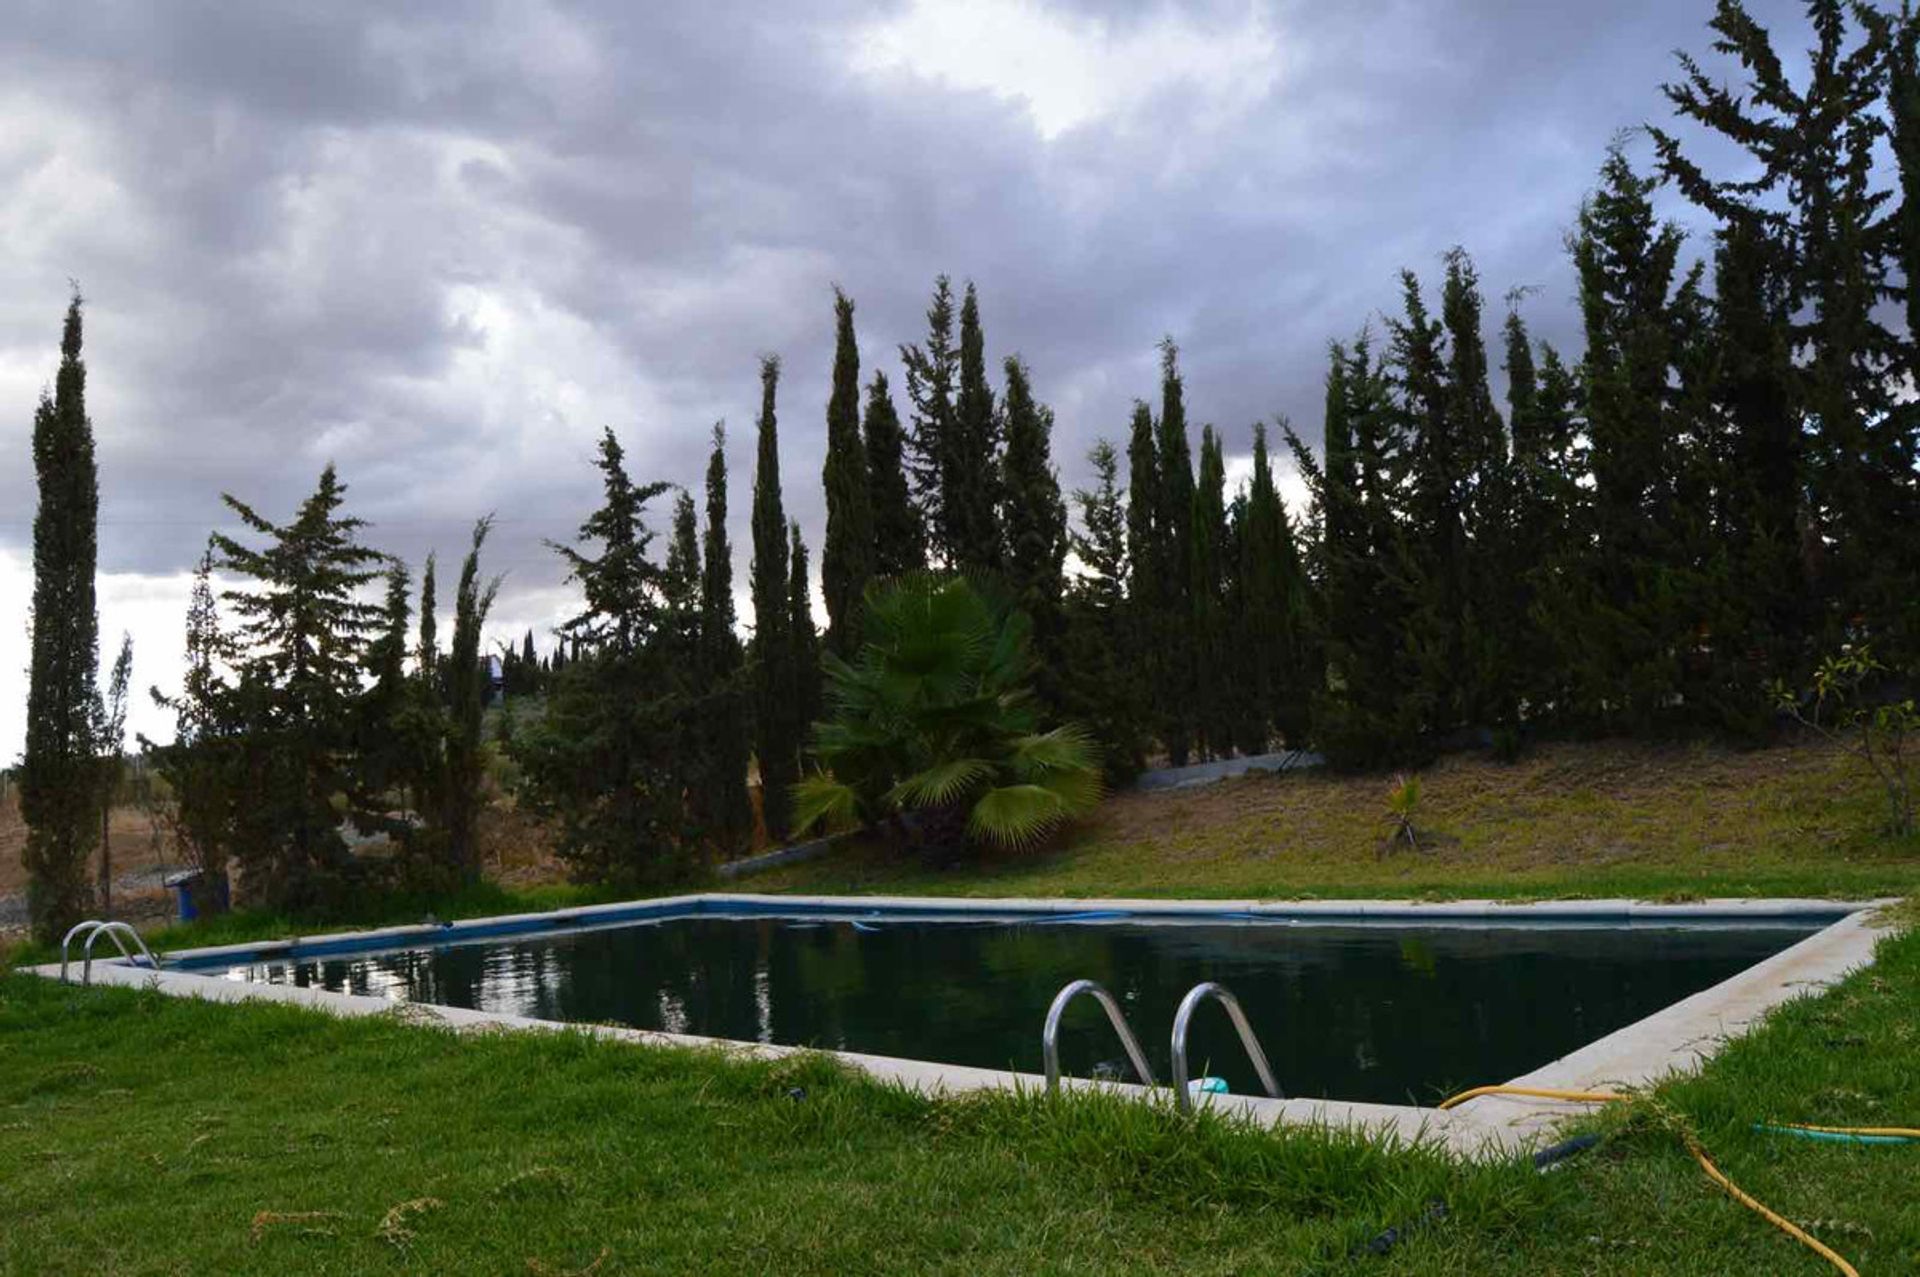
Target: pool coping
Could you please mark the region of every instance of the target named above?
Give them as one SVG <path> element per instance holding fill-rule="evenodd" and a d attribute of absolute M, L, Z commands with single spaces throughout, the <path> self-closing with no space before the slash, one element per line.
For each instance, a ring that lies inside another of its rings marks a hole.
<path fill-rule="evenodd" d="M 431 944 L 705 912 L 785 914 L 827 912 L 1050 914 L 1105 911 L 1198 919 L 1225 914 L 1319 923 L 1382 921 L 1481 923 L 1757 921 L 1840 916 L 1819 931 L 1730 977 L 1511 1081 L 1512 1085 L 1583 1090 L 1643 1086 L 1695 1067 L 1774 1008 L 1796 996 L 1818 991 L 1871 962 L 1885 925 L 1876 914 L 1893 899 L 1848 902 L 1810 899 L 1714 900 L 1656 905 L 1624 899 L 1514 903 L 1480 900 L 1427 903 L 1371 900 L 1321 901 L 835 896 L 700 893 L 649 900 L 502 916 L 449 924 L 398 927 L 170 952 L 164 958 L 196 962 L 245 956 L 277 961 Z M 94 961 L 95 981 L 223 1002 L 267 1001 L 307 1006 L 343 1016 L 396 1015 L 466 1031 L 579 1031 L 607 1039 L 666 1046 L 710 1048 L 759 1059 L 811 1054 L 829 1055 L 879 1080 L 930 1094 L 996 1089 L 1045 1089 L 1041 1075 L 848 1052 L 720 1039 L 608 1025 L 580 1024 L 292 986 L 237 982 L 212 973 L 135 967 L 117 957 Z M 1464 1156 L 1505 1154 L 1535 1146 L 1582 1106 L 1552 1101 L 1489 1095 L 1451 1110 L 1350 1101 L 1217 1095 L 1209 1105 L 1264 1124 L 1356 1128 L 1410 1142 L 1435 1143 Z M 1067 1085 L 1146 1096 L 1148 1089 L 1134 1084 L 1066 1079 Z M 58 980 L 58 963 L 25 969 Z"/>

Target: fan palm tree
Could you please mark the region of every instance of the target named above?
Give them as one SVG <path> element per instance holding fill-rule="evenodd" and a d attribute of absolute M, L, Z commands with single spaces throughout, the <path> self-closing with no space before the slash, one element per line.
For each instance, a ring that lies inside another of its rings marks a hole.
<path fill-rule="evenodd" d="M 994 602 L 966 578 L 917 573 L 869 585 L 865 593 L 864 644 L 853 663 L 826 657 L 828 719 L 814 726 L 814 749 L 821 768 L 795 787 L 797 826 L 843 829 L 907 814 L 930 860 L 949 861 L 973 840 L 1010 847 L 1027 846 L 1063 822 L 1094 808 L 1101 794 L 1098 753 L 1084 731 L 1072 723 L 1041 732 L 1031 690 L 1030 620 L 1022 613 Z"/>

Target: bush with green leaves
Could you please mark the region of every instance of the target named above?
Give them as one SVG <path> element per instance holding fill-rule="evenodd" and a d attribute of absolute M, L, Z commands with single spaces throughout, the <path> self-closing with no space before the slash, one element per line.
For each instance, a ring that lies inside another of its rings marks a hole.
<path fill-rule="evenodd" d="M 918 573 L 868 586 L 865 596 L 864 643 L 853 662 L 826 657 L 829 719 L 814 725 L 814 749 L 820 769 L 794 787 L 799 829 L 883 824 L 918 843 L 927 860 L 944 864 L 979 846 L 1024 847 L 1097 805 L 1101 792 L 1099 756 L 1088 735 L 1075 723 L 1043 731 L 1032 690 L 1031 621 L 964 577 Z"/>
<path fill-rule="evenodd" d="M 1823 660 L 1815 673 L 1811 690 L 1798 696 L 1776 682 L 1776 697 L 1783 712 L 1865 762 L 1886 790 L 1890 809 L 1889 828 L 1897 836 L 1910 836 L 1916 830 L 1915 771 L 1920 765 L 1920 713 L 1912 696 L 1887 695 L 1890 673 L 1867 646 L 1847 647 Z"/>

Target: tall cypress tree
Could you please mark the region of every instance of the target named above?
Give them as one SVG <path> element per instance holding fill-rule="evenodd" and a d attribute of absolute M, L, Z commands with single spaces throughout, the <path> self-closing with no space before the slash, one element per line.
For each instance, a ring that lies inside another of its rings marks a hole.
<path fill-rule="evenodd" d="M 1225 558 L 1228 536 L 1224 487 L 1224 457 L 1217 434 L 1210 425 L 1203 428 L 1198 480 L 1193 493 L 1188 581 L 1197 735 L 1201 751 L 1208 756 L 1229 756 L 1235 748 L 1237 711 L 1227 639 Z"/>
<path fill-rule="evenodd" d="M 822 586 L 829 618 L 826 647 L 846 659 L 858 649 L 860 637 L 859 613 L 866 584 L 874 572 L 875 535 L 866 450 L 861 438 L 859 414 L 859 357 L 854 328 L 854 304 L 842 291 L 835 290 L 836 343 L 830 396 L 827 407 L 827 437 L 823 479 L 826 501 L 826 529 L 822 555 Z"/>
<path fill-rule="evenodd" d="M 869 492 L 873 529 L 872 571 L 875 576 L 892 577 L 923 568 L 926 563 L 926 533 L 913 502 L 905 466 L 905 438 L 884 371 L 876 370 L 867 392 L 864 427 Z"/>
<path fill-rule="evenodd" d="M 76 292 L 66 313 L 54 393 L 42 396 L 35 414 L 32 447 L 39 495 L 34 522 L 34 586 L 26 751 L 19 772 L 21 810 L 29 831 L 22 859 L 28 874 L 28 907 L 35 938 L 50 945 L 84 917 L 94 901 L 87 873 L 97 795 L 93 758 L 96 735 L 98 628 L 95 595 L 97 548 L 98 485 L 92 426 L 85 407 L 85 366 L 82 360 L 82 300 Z"/>
<path fill-rule="evenodd" d="M 743 651 L 735 627 L 736 616 L 732 591 L 732 556 L 726 527 L 728 502 L 724 427 L 715 425 L 706 477 L 706 536 L 701 591 L 700 638 L 702 691 L 710 706 L 701 716 L 703 780 L 699 788 L 704 818 L 718 846 L 726 853 L 742 852 L 751 842 L 753 818 L 746 780 L 752 743 L 745 696 Z"/>
<path fill-rule="evenodd" d="M 1234 694 L 1255 709 L 1248 720 L 1254 729 L 1242 743 L 1256 750 L 1270 725 L 1293 749 L 1304 745 L 1308 729 L 1308 700 L 1312 686 L 1307 644 L 1308 604 L 1304 574 L 1290 524 L 1275 481 L 1265 423 L 1254 424 L 1253 474 L 1246 496 L 1245 514 L 1237 541 L 1238 606 L 1233 625 L 1235 641 L 1246 657 L 1235 665 L 1245 680 Z"/>
<path fill-rule="evenodd" d="M 799 735 L 806 720 L 800 716 L 798 672 L 795 662 L 789 589 L 790 544 L 780 485 L 776 406 L 779 372 L 779 359 L 768 355 L 761 365 L 762 401 L 757 431 L 757 456 L 751 524 L 753 544 L 751 594 L 756 616 L 752 652 L 755 671 L 755 737 L 762 791 L 762 814 L 769 836 L 776 842 L 786 841 L 791 825 L 791 790 L 798 777 Z"/>
<path fill-rule="evenodd" d="M 1062 572 L 1066 548 L 1066 512 L 1051 459 L 1050 440 L 1053 422 L 1052 410 L 1034 399 L 1027 368 L 1016 356 L 1005 360 L 1006 502 L 1006 577 L 1015 603 L 1032 619 L 1036 693 L 1050 710 L 1061 709 L 1065 627 L 1062 606 L 1064 587 Z"/>
<path fill-rule="evenodd" d="M 999 419 L 988 380 L 983 334 L 976 288 L 969 282 L 964 295 L 960 314 L 959 379 L 954 405 L 952 446 L 946 448 L 941 508 L 947 519 L 947 537 L 957 569 L 993 572 L 1002 567 L 1002 540 L 999 524 L 1001 497 Z"/>
<path fill-rule="evenodd" d="M 1157 645 L 1158 621 L 1163 604 L 1164 577 L 1156 518 L 1160 507 L 1159 465 L 1152 410 L 1144 400 L 1134 401 L 1126 452 L 1128 469 L 1125 515 L 1128 566 L 1122 658 L 1135 673 L 1148 720 L 1147 735 L 1157 740 L 1162 654 Z"/>
<path fill-rule="evenodd" d="M 1153 640 L 1161 655 L 1155 696 L 1161 739 L 1174 766 L 1186 764 L 1196 728 L 1194 649 L 1191 632 L 1192 602 L 1188 588 L 1191 575 L 1194 480 L 1184 406 L 1184 388 L 1178 365 L 1178 350 L 1170 337 L 1162 341 L 1162 410 L 1156 427 L 1157 465 L 1156 504 L 1153 521 L 1159 582 Z"/>
<path fill-rule="evenodd" d="M 907 467 L 918 515 L 934 558 L 953 567 L 956 550 L 950 534 L 953 516 L 946 506 L 947 475 L 952 466 L 948 454 L 958 445 L 954 398 L 960 353 L 954 343 L 954 304 L 949 277 L 937 276 L 933 296 L 927 312 L 928 335 L 924 345 L 903 345 L 900 350 L 913 417 L 912 429 L 907 439 Z"/>
<path fill-rule="evenodd" d="M 701 608 L 701 588 L 703 567 L 698 539 L 696 507 L 690 493 L 682 488 L 676 495 L 662 585 L 663 599 L 666 608 L 668 639 L 682 658 L 691 666 L 698 644 Z"/>
<path fill-rule="evenodd" d="M 793 711 L 796 757 L 809 740 L 811 725 L 820 715 L 822 693 L 821 646 L 812 611 L 809 556 L 798 522 L 790 522 L 790 574 L 787 600 L 795 693 Z"/>
<path fill-rule="evenodd" d="M 430 552 L 424 567 L 421 590 L 416 666 L 421 678 L 430 683 L 435 677 L 440 655 L 437 646 L 436 557 Z"/>
<path fill-rule="evenodd" d="M 485 762 L 482 750 L 482 728 L 486 697 L 486 667 L 480 651 L 482 632 L 501 583 L 498 576 L 482 582 L 479 570 L 480 554 L 493 522 L 490 517 L 477 521 L 456 588 L 456 606 L 447 682 L 446 785 L 436 822 L 445 843 L 444 853 L 449 870 L 468 883 L 479 880 L 478 818 L 485 801 L 483 793 Z"/>

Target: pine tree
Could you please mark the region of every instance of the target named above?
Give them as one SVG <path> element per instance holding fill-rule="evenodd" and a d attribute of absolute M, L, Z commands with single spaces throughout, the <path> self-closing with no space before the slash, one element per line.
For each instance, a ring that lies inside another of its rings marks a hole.
<path fill-rule="evenodd" d="M 1066 630 L 1062 679 L 1065 717 L 1085 725 L 1101 748 L 1105 774 L 1112 784 L 1129 784 L 1144 766 L 1150 717 L 1136 649 L 1130 644 L 1128 509 L 1119 491 L 1117 454 L 1112 444 L 1101 439 L 1088 454 L 1096 486 L 1074 493 L 1083 531 L 1070 532 L 1073 551 L 1085 569 L 1070 586 L 1065 604 Z M 1010 429 L 1009 452 L 1014 451 Z"/>
<path fill-rule="evenodd" d="M 736 854 L 750 846 L 754 820 L 746 782 L 753 735 L 748 722 L 743 651 L 735 628 L 731 550 L 727 532 L 728 495 L 724 428 L 716 424 L 706 478 L 706 533 L 704 570 L 701 583 L 700 662 L 701 689 L 710 707 L 699 717 L 704 731 L 701 760 L 705 775 L 698 789 L 704 818 L 722 852 Z"/>
<path fill-rule="evenodd" d="M 860 643 L 859 613 L 866 584 L 874 573 L 875 533 L 866 450 L 861 437 L 859 414 L 859 355 L 854 331 L 852 299 L 835 289 L 836 339 L 831 392 L 827 407 L 827 439 L 823 481 L 826 499 L 826 530 L 822 553 L 822 586 L 829 619 L 826 646 L 842 658 L 850 658 Z"/>
<path fill-rule="evenodd" d="M 924 345 L 902 345 L 900 351 L 913 418 L 912 430 L 907 439 L 907 466 L 918 516 L 935 559 L 952 567 L 956 551 L 950 533 L 952 516 L 946 507 L 946 478 L 951 465 L 947 456 L 957 444 L 954 397 L 960 351 L 953 344 L 954 305 L 949 277 L 943 274 L 936 278 L 934 293 L 927 312 L 928 336 Z"/>
<path fill-rule="evenodd" d="M 885 372 L 877 370 L 868 388 L 864 424 L 869 493 L 873 523 L 873 574 L 887 579 L 926 567 L 926 533 L 910 492 L 905 464 L 906 439 L 892 400 Z"/>
<path fill-rule="evenodd" d="M 261 772 L 255 807 L 236 849 L 248 895 L 271 907 L 300 909 L 324 904 L 345 888 L 346 850 L 333 804 L 335 794 L 352 791 L 351 749 L 365 645 L 383 621 L 382 609 L 361 599 L 361 588 L 378 576 L 386 560 L 357 540 L 364 521 L 340 513 L 347 491 L 330 464 L 288 525 L 275 524 L 229 494 L 225 503 L 265 545 L 256 549 L 222 533 L 212 537 L 223 569 L 252 585 L 223 594 L 238 619 L 240 693 L 252 703 L 247 742 Z"/>
<path fill-rule="evenodd" d="M 809 557 L 798 522 L 789 524 L 790 544 L 790 577 L 788 585 L 789 632 L 791 641 L 795 694 L 792 712 L 795 728 L 796 757 L 810 736 L 812 723 L 820 716 L 822 691 L 820 639 L 812 616 Z"/>
<path fill-rule="evenodd" d="M 946 448 L 942 479 L 941 509 L 947 520 L 947 535 L 954 567 L 962 571 L 997 572 L 1002 566 L 1002 539 L 998 521 L 1002 500 L 999 420 L 988 378 L 976 288 L 969 282 L 964 295 L 960 314 L 959 379 L 954 405 L 952 446 Z"/>
<path fill-rule="evenodd" d="M 32 448 L 39 495 L 34 521 L 34 584 L 26 750 L 19 769 L 20 805 L 29 832 L 22 860 L 28 876 L 28 908 L 35 939 L 51 945 L 88 913 L 93 901 L 87 873 L 97 792 L 94 765 L 98 624 L 95 597 L 98 491 L 92 426 L 85 407 L 85 366 L 82 360 L 82 300 L 76 292 L 66 313 L 54 393 L 41 397 L 34 419 Z"/>
<path fill-rule="evenodd" d="M 799 736 L 807 720 L 799 715 L 799 672 L 795 664 L 789 578 L 790 546 L 781 493 L 776 412 L 779 364 L 771 355 L 761 361 L 762 396 L 751 525 L 753 544 L 751 592 L 756 619 L 751 658 L 755 669 L 755 737 L 762 791 L 762 814 L 769 836 L 776 842 L 785 842 L 791 826 L 791 790 L 798 777 Z"/>
<path fill-rule="evenodd" d="M 1155 698 L 1160 724 L 1160 737 L 1174 767 L 1187 763 L 1197 726 L 1195 702 L 1195 651 L 1190 630 L 1193 605 L 1189 590 L 1193 549 L 1194 480 L 1184 407 L 1184 386 L 1178 367 L 1178 350 L 1170 337 L 1162 341 L 1162 409 L 1157 425 L 1156 502 L 1153 524 L 1156 547 L 1157 605 L 1152 640 L 1161 654 Z"/>
<path fill-rule="evenodd" d="M 624 453 L 610 430 L 600 441 L 603 504 L 582 524 L 574 545 L 550 544 L 569 566 L 569 579 L 580 585 L 586 608 L 560 628 L 561 640 L 571 647 L 543 715 L 515 734 L 515 753 L 524 771 L 522 794 L 534 812 L 554 821 L 560 830 L 559 852 L 579 878 L 630 889 L 683 877 L 700 860 L 705 842 L 687 806 L 687 795 L 700 778 L 696 760 L 687 756 L 682 725 L 697 705 L 694 677 L 674 645 L 665 597 L 665 570 L 648 556 L 654 534 L 646 522 L 646 506 L 673 486 L 659 481 L 637 486 L 625 470 Z"/>
<path fill-rule="evenodd" d="M 1210 425 L 1203 428 L 1198 479 L 1193 495 L 1188 590 L 1194 670 L 1193 686 L 1198 744 L 1204 756 L 1228 756 L 1235 748 L 1237 712 L 1227 640 L 1225 553 L 1228 536 L 1224 488 L 1224 457 L 1217 434 Z"/>
<path fill-rule="evenodd" d="M 1027 614 L 1033 625 L 1032 649 L 1036 661 L 1035 690 L 1043 705 L 1056 714 L 1062 707 L 1065 624 L 1062 606 L 1064 592 L 1063 567 L 1067 544 L 1066 511 L 1051 460 L 1050 442 L 1053 420 L 1051 409 L 1034 400 L 1027 368 L 1016 356 L 1005 360 L 1006 394 L 1005 519 L 1007 542 L 1003 557 L 1006 579 L 1015 605 Z"/>

